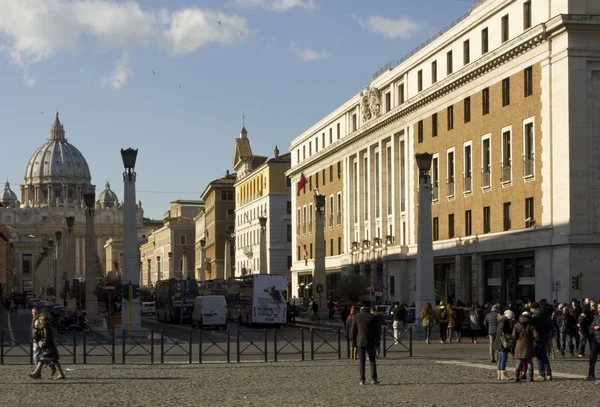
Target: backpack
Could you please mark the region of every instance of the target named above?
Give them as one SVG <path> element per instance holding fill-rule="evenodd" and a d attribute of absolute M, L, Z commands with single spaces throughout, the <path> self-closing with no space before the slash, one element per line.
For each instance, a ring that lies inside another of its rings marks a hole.
<path fill-rule="evenodd" d="M 513 338 L 512 339 L 512 334 L 504 333 L 502 333 L 500 337 L 500 341 L 503 349 L 510 350 L 512 350 L 515 346 L 515 342 Z"/>
<path fill-rule="evenodd" d="M 440 309 L 440 320 L 444 321 L 448 319 L 448 313 L 447 308 L 442 308 L 444 309 Z"/>

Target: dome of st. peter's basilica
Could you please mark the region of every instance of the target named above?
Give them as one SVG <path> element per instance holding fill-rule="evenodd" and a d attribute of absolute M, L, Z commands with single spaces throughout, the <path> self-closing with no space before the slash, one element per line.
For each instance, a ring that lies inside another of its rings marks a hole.
<path fill-rule="evenodd" d="M 24 183 L 21 187 L 21 203 L 34 206 L 57 205 L 69 205 L 82 200 L 84 192 L 92 192 L 96 189 L 91 183 L 91 174 L 86 160 L 80 151 L 66 140 L 64 128 L 56 112 L 56 118 L 51 127 L 47 141 L 34 152 L 30 159 L 26 169 Z"/>

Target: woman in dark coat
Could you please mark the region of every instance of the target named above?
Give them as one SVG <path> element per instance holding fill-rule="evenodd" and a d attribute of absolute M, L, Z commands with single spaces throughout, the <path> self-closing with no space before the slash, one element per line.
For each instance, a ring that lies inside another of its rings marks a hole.
<path fill-rule="evenodd" d="M 59 361 L 59 357 L 58 350 L 54 342 L 52 329 L 49 323 L 48 317 L 43 314 L 39 318 L 39 327 L 40 331 L 39 334 L 40 339 L 38 345 L 42 350 L 40 356 L 39 361 L 34 370 L 29 376 L 33 378 L 41 378 L 41 370 L 44 364 L 49 364 L 51 361 L 57 369 L 58 373 L 54 380 L 60 380 L 65 378 L 65 376 L 61 365 Z"/>
<path fill-rule="evenodd" d="M 517 360 L 516 372 L 516 380 L 517 382 L 521 381 L 522 377 L 526 377 L 528 369 L 530 381 L 533 381 L 533 368 L 532 359 L 534 355 L 534 337 L 533 326 L 531 322 L 531 317 L 529 312 L 524 312 L 519 318 L 518 322 L 515 326 L 513 330 L 512 336 L 515 341 L 515 349 L 514 356 Z"/>
<path fill-rule="evenodd" d="M 497 332 L 493 346 L 493 349 L 498 352 L 498 380 L 511 380 L 506 372 L 506 367 L 509 351 L 511 354 L 514 350 L 513 346 L 509 348 L 503 346 L 501 338 L 506 335 L 511 336 L 516 322 L 514 313 L 510 310 L 506 310 L 503 315 L 498 315 L 498 327 Z"/>

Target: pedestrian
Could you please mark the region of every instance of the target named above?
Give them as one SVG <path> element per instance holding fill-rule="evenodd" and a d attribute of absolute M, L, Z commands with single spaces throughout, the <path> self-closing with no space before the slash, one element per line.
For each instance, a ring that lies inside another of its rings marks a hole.
<path fill-rule="evenodd" d="M 400 304 L 397 300 L 394 304 L 395 305 L 392 311 L 393 330 L 394 336 L 394 345 L 398 344 L 401 336 L 405 328 L 406 314 L 406 309 L 402 306 Z"/>
<path fill-rule="evenodd" d="M 516 370 L 515 368 L 516 381 L 519 382 L 527 377 L 527 373 L 529 370 L 529 380 L 533 382 L 533 372 L 532 359 L 534 352 L 534 338 L 533 327 L 531 323 L 531 317 L 529 312 L 525 311 L 521 315 L 513 330 L 512 337 L 515 342 L 515 349 L 514 356 L 517 360 Z"/>
<path fill-rule="evenodd" d="M 352 327 L 352 345 L 356 347 L 358 351 L 360 378 L 359 385 L 364 385 L 366 380 L 365 371 L 366 355 L 369 355 L 372 384 L 379 384 L 376 367 L 376 348 L 379 348 L 381 328 L 377 317 L 369 312 L 369 308 L 364 304 L 355 318 Z"/>
<path fill-rule="evenodd" d="M 552 373 L 548 355 L 548 345 L 551 328 L 543 308 L 536 302 L 532 302 L 530 305 L 530 309 L 532 316 L 531 320 L 534 331 L 534 351 L 538 365 L 538 375 L 535 379 L 535 381 L 541 381 L 552 380 Z"/>
<path fill-rule="evenodd" d="M 444 302 L 442 301 L 439 306 L 437 312 L 437 319 L 439 324 L 440 334 L 440 343 L 446 343 L 447 335 L 448 324 L 450 316 L 447 308 Z"/>
<path fill-rule="evenodd" d="M 493 305 L 491 310 L 486 316 L 484 322 L 484 326 L 487 331 L 488 336 L 489 340 L 489 354 L 491 363 L 497 363 L 496 358 L 496 353 L 493 348 L 493 344 L 496 338 L 497 330 L 498 330 L 497 323 L 498 316 L 500 313 L 500 308 L 499 304 Z"/>
<path fill-rule="evenodd" d="M 580 313 L 577 318 L 577 331 L 579 338 L 579 345 L 577 349 L 578 357 L 584 357 L 586 344 L 588 342 L 589 332 L 591 322 L 588 316 L 588 306 L 584 305 L 582 308 Z"/>
<path fill-rule="evenodd" d="M 561 356 L 565 357 L 566 348 L 568 343 L 569 352 L 571 356 L 574 356 L 574 351 L 573 336 L 576 328 L 576 324 L 574 316 L 570 313 L 570 308 L 567 304 L 563 304 L 562 313 L 563 311 L 563 317 L 560 321 L 560 350 Z"/>
<path fill-rule="evenodd" d="M 593 321 L 591 324 L 591 329 L 594 334 L 591 340 L 591 347 L 589 363 L 589 371 L 588 375 L 586 379 L 592 381 L 596 381 L 595 374 L 595 367 L 600 349 L 600 313 L 596 313 Z"/>
<path fill-rule="evenodd" d="M 345 322 L 346 330 L 346 338 L 350 341 L 351 339 L 352 331 L 352 327 L 357 311 L 356 313 L 357 307 L 353 305 L 348 316 Z M 351 346 L 350 353 L 350 358 L 356 360 L 357 358 L 357 350 L 356 346 Z"/>
<path fill-rule="evenodd" d="M 506 372 L 506 366 L 508 358 L 508 353 L 514 353 L 515 342 L 512 336 L 513 329 L 515 324 L 515 314 L 510 310 L 505 310 L 502 316 L 500 313 L 498 316 L 498 330 L 494 344 L 494 348 L 498 353 L 498 365 L 497 369 L 498 373 L 498 380 L 510 380 L 510 378 Z"/>
<path fill-rule="evenodd" d="M 39 319 L 40 313 L 39 308 L 35 307 L 32 310 L 32 319 L 30 331 L 30 338 L 32 345 L 32 358 L 34 366 L 37 366 L 39 361 L 42 349 L 39 347 L 38 343 L 41 337 L 40 332 L 41 329 Z M 51 370 L 51 375 L 54 376 L 56 372 L 55 365 L 49 362 L 48 366 Z"/>
<path fill-rule="evenodd" d="M 425 329 L 426 339 L 426 344 L 430 344 L 432 328 L 436 321 L 436 316 L 431 303 L 427 302 L 421 311 L 421 319 L 422 325 Z"/>
<path fill-rule="evenodd" d="M 477 302 L 472 303 L 469 311 L 469 326 L 471 334 L 471 340 L 473 344 L 477 344 L 477 334 L 481 327 L 480 321 L 482 317 L 481 316 L 482 311 L 479 308 Z"/>
<path fill-rule="evenodd" d="M 328 303 L 328 309 L 329 321 L 332 321 L 335 313 L 335 304 L 331 299 Z"/>
<path fill-rule="evenodd" d="M 449 303 L 447 307 L 448 309 L 449 316 L 448 321 L 447 336 L 447 343 L 451 343 L 456 323 L 456 316 L 454 307 Z"/>
<path fill-rule="evenodd" d="M 44 364 L 49 366 L 54 365 L 58 373 L 55 377 L 55 380 L 60 380 L 65 378 L 65 376 L 60 363 L 58 351 L 53 339 L 53 333 L 52 328 L 49 323 L 49 319 L 45 314 L 41 314 L 38 318 L 39 328 L 37 332 L 39 336 L 38 346 L 41 350 L 39 360 L 36 365 L 35 369 L 29 376 L 33 378 L 41 378 L 41 370 Z"/>
<path fill-rule="evenodd" d="M 455 325 L 454 329 L 456 333 L 457 343 L 461 343 L 463 330 L 463 326 L 465 318 L 464 304 L 459 300 L 456 304 L 454 311 L 455 315 Z"/>

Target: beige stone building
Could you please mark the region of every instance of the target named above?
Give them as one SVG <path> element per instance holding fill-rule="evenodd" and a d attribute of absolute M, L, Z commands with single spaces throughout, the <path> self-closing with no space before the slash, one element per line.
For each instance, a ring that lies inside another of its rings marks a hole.
<path fill-rule="evenodd" d="M 223 279 L 225 274 L 225 248 L 226 242 L 234 231 L 235 225 L 235 190 L 236 174 L 227 172 L 225 176 L 209 183 L 200 197 L 205 203 L 204 213 L 196 217 L 197 228 L 204 232 L 200 235 L 205 238 L 205 259 L 204 270 L 197 270 L 195 275 L 204 272 L 204 280 Z M 195 246 L 196 253 L 195 258 L 201 258 L 201 249 L 198 239 Z"/>
<path fill-rule="evenodd" d="M 600 3 L 583 1 L 553 2 L 485 0 L 408 55 L 381 68 L 363 90 L 291 142 L 292 166 L 288 174 L 296 186 L 304 174 L 309 181 L 305 191 L 293 195 L 293 221 L 297 228 L 294 241 L 293 293 L 307 285 L 304 275 L 311 270 L 302 257 L 306 245 L 310 256 L 311 188 L 316 188 L 315 175 L 341 162 L 342 224 L 342 249 L 336 257 L 326 256 L 327 271 L 339 268 L 345 273 L 358 273 L 385 285 L 380 299 L 414 302 L 416 282 L 417 180 L 415 154 L 426 151 L 435 154 L 431 171 L 433 187 L 432 205 L 436 299 L 489 302 L 548 298 L 563 301 L 582 295 L 596 297 L 600 296 L 599 252 L 600 221 L 597 216 L 600 186 L 599 141 L 600 79 Z M 581 293 L 576 283 L 581 272 L 584 282 Z M 320 192 L 330 197 L 331 193 L 319 185 Z"/>
<path fill-rule="evenodd" d="M 171 203 L 170 210 L 165 213 L 165 218 L 161 225 L 153 230 L 148 236 L 147 241 L 140 246 L 140 276 L 141 286 L 146 287 L 154 286 L 157 281 L 173 278 L 195 278 L 195 257 L 194 253 L 195 241 L 195 225 L 193 217 L 203 210 L 204 202 L 195 200 L 178 200 Z"/>

